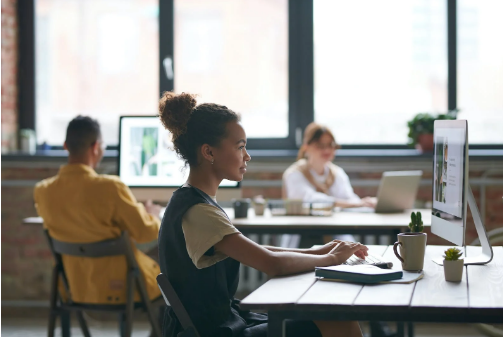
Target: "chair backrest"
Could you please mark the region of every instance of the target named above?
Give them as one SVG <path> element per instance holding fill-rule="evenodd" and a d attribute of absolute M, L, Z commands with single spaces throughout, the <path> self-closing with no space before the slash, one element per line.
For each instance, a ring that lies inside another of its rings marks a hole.
<path fill-rule="evenodd" d="M 161 273 L 157 277 L 157 282 L 160 289 L 163 297 L 165 301 L 168 306 L 170 305 L 181 324 L 186 333 L 183 334 L 183 336 L 193 336 L 198 337 L 200 336 L 196 329 L 183 305 L 171 284 L 167 276 Z"/>
<path fill-rule="evenodd" d="M 122 232 L 120 237 L 97 242 L 87 243 L 70 243 L 57 240 L 51 237 L 47 229 L 44 231 L 56 261 L 60 262 L 60 255 L 62 254 L 81 257 L 96 258 L 110 256 L 125 255 L 127 260 L 128 266 L 131 268 L 138 268 L 137 263 L 131 246 L 131 242 L 128 233 L 125 231 Z"/>
<path fill-rule="evenodd" d="M 126 232 L 123 232 L 119 238 L 90 243 L 73 243 L 63 242 L 50 237 L 49 238 L 53 249 L 56 253 L 74 256 L 94 258 L 127 254 L 127 244 L 129 244 L 128 236 Z"/>
<path fill-rule="evenodd" d="M 70 243 L 57 240 L 51 237 L 48 230 L 46 228 L 44 232 L 48 241 L 50 248 L 56 262 L 56 267 L 57 273 L 61 275 L 64 287 L 68 295 L 70 293 L 69 283 L 65 273 L 61 254 L 67 255 L 91 258 L 96 258 L 110 256 L 124 255 L 126 258 L 128 269 L 133 271 L 138 269 L 137 262 L 132 249 L 128 233 L 124 230 L 119 238 L 106 240 L 92 243 Z"/>

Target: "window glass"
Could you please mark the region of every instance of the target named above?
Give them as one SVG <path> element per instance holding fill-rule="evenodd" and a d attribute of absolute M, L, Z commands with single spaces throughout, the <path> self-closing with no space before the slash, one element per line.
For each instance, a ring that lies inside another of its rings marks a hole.
<path fill-rule="evenodd" d="M 79 1 L 57 0 L 36 0 L 36 127 L 38 143 L 45 142 L 51 145 L 61 145 L 64 141 L 68 122 L 77 115 L 89 115 L 99 120 L 105 142 L 110 145 L 117 144 L 119 116 L 126 114 L 156 114 L 159 94 L 159 64 L 158 0 L 91 0 Z"/>
<path fill-rule="evenodd" d="M 175 0 L 174 73 L 176 92 L 186 92 L 198 94 L 198 103 L 208 102 L 221 104 L 241 114 L 243 124 L 249 138 L 283 138 L 288 136 L 288 0 L 255 0 L 251 1 L 235 0 Z"/>
<path fill-rule="evenodd" d="M 346 144 L 407 144 L 407 121 L 420 112 L 445 112 L 447 108 L 447 41 L 446 2 L 437 0 L 384 0 L 380 1 L 368 0 L 352 1 L 314 0 L 315 121 L 328 125 L 333 131 L 338 142 Z"/>
<path fill-rule="evenodd" d="M 469 124 L 469 144 L 479 143 L 488 144 L 503 143 L 503 39 L 501 35 L 503 31 L 503 21 L 501 17 L 503 10 L 503 1 L 495 0 L 474 1 L 470 0 L 459 0 L 458 5 L 458 34 L 457 38 L 458 44 L 458 67 L 457 98 L 460 111 L 459 118 L 467 119 Z"/>

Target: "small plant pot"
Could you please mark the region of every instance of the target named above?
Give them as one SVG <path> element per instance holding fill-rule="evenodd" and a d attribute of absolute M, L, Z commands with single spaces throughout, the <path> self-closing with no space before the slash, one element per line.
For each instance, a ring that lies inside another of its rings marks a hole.
<path fill-rule="evenodd" d="M 255 213 L 255 215 L 260 216 L 262 216 L 264 213 L 265 207 L 265 203 L 262 203 L 254 202 L 253 205 Z"/>
<path fill-rule="evenodd" d="M 460 260 L 452 261 L 444 260 L 443 263 L 445 279 L 446 281 L 455 282 L 459 282 L 463 279 L 462 278 L 464 263 L 464 259 L 458 259 Z"/>
<path fill-rule="evenodd" d="M 427 152 L 433 152 L 434 143 L 433 140 L 433 134 L 423 134 L 419 135 L 417 140 L 416 149 L 424 153 Z"/>

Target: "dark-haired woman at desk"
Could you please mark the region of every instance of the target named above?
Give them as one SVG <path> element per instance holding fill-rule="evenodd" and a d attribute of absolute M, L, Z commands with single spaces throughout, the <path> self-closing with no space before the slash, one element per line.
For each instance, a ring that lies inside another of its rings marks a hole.
<path fill-rule="evenodd" d="M 302 200 L 306 202 L 326 202 L 341 208 L 360 207 L 375 207 L 377 199 L 370 197 L 360 198 L 354 192 L 348 176 L 342 168 L 334 164 L 335 152 L 340 147 L 337 143 L 333 134 L 327 127 L 313 122 L 307 126 L 304 133 L 303 144 L 299 151 L 297 161 L 286 170 L 283 176 L 283 198 Z M 282 235 L 281 246 L 286 247 L 298 247 L 300 236 L 296 235 Z M 340 235 L 337 239 L 355 241 L 351 235 Z"/>
<path fill-rule="evenodd" d="M 234 227 L 224 211 L 216 202 L 217 189 L 223 179 L 241 181 L 246 170 L 247 163 L 251 158 L 246 150 L 246 135 L 236 113 L 224 106 L 215 104 L 198 104 L 192 95 L 166 92 L 161 99 L 159 110 L 161 121 L 172 134 L 175 150 L 190 167 L 190 173 L 186 184 L 174 193 L 165 211 L 159 235 L 159 252 L 161 272 L 167 276 L 199 333 L 202 337 L 213 336 L 254 337 L 267 335 L 267 315 L 240 310 L 239 301 L 234 298 L 239 280 L 240 262 L 273 276 L 285 275 L 314 270 L 315 266 L 327 266 L 341 263 L 354 254 L 361 257 L 367 256 L 367 248 L 359 243 L 334 241 L 317 249 L 286 249 L 259 245 L 245 237 Z M 303 321 L 286 320 L 286 336 L 362 336 L 357 322 Z M 165 315 L 163 331 L 164 336 L 176 336 L 181 330 L 181 324 L 171 308 Z"/>

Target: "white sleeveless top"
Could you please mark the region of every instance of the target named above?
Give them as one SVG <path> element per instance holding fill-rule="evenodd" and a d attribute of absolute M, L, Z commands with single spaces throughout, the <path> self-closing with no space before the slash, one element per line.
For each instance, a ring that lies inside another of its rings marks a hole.
<path fill-rule="evenodd" d="M 314 201 L 326 201 L 330 202 L 339 201 L 360 201 L 360 199 L 354 192 L 349 180 L 348 176 L 342 168 L 331 163 L 327 163 L 323 174 L 321 175 L 311 169 L 309 171 L 315 181 L 321 184 L 325 183 L 329 175 L 329 170 L 332 170 L 335 179 L 333 184 L 329 188 L 327 194 L 323 193 L 317 191 L 315 186 L 313 186 L 299 169 L 299 162 L 296 162 L 286 170 L 283 176 L 284 197 L 291 199 L 300 199 L 307 202 Z"/>

